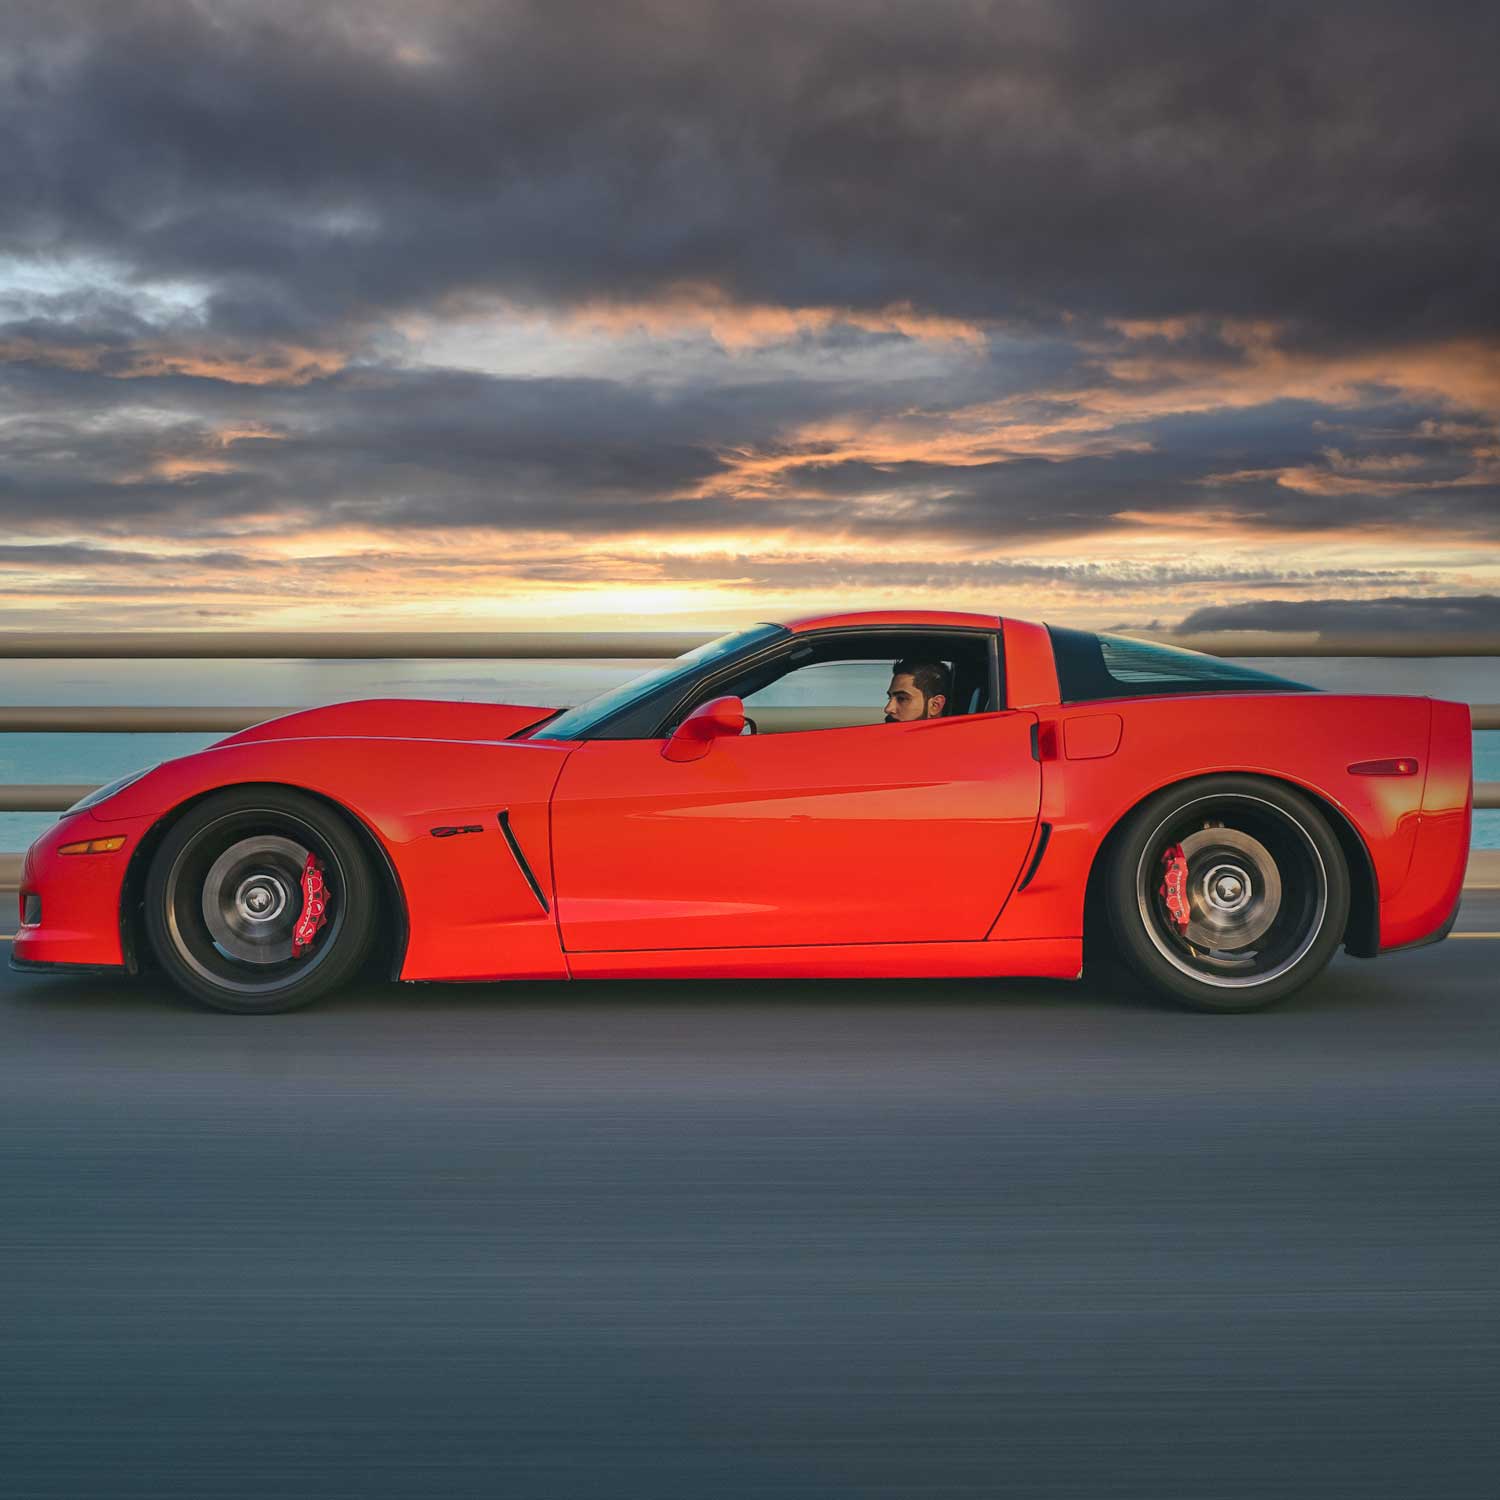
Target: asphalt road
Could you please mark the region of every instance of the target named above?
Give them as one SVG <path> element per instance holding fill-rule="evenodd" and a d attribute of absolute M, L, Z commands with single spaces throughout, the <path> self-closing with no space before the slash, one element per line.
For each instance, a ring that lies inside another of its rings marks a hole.
<path fill-rule="evenodd" d="M 1193 1016 L 1118 995 L 1099 983 L 725 983 L 373 988 L 294 1016 L 243 1021 L 195 1011 L 145 983 L 4 975 L 0 1010 L 0 1493 L 23 1497 L 498 1497 L 502 1500 L 734 1500 L 738 1497 L 1343 1497 L 1493 1497 L 1500 1486 L 1500 1092 L 1500 938 L 1468 938 L 1370 964 L 1340 959 L 1316 988 L 1276 1012 L 1236 1019 Z M 1476 895 L 1460 927 L 1500 932 L 1500 898 Z"/>

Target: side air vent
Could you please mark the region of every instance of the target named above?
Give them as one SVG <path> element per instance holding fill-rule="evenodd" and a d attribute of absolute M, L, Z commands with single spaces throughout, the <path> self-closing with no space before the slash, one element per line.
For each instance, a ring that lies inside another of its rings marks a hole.
<path fill-rule="evenodd" d="M 544 913 L 550 910 L 547 900 L 539 883 L 526 858 L 510 825 L 508 809 L 500 811 L 498 818 L 500 828 L 512 855 L 519 869 L 540 905 Z"/>
<path fill-rule="evenodd" d="M 1017 890 L 1025 890 L 1036 874 L 1049 843 L 1052 826 L 1049 822 L 1042 822 L 1033 858 Z"/>

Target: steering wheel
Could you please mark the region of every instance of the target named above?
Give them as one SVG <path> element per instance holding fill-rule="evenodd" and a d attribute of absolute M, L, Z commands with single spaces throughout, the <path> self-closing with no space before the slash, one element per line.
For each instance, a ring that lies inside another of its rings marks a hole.
<path fill-rule="evenodd" d="M 747 715 L 744 717 L 744 732 L 753 735 L 758 734 L 758 727 L 754 719 Z"/>

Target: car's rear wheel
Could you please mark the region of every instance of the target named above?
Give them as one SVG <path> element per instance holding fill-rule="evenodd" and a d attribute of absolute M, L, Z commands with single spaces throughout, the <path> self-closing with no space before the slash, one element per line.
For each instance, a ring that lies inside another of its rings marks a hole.
<path fill-rule="evenodd" d="M 152 858 L 145 885 L 146 927 L 152 947 L 165 973 L 188 994 L 217 1009 L 242 1014 L 273 1013 L 303 1006 L 351 977 L 369 951 L 376 923 L 377 891 L 358 838 L 341 815 L 309 795 L 279 786 L 226 789 L 194 806 L 168 832 Z"/>
<path fill-rule="evenodd" d="M 1106 878 L 1106 907 L 1121 958 L 1147 985 L 1194 1009 L 1223 1012 L 1252 1011 L 1286 997 L 1319 974 L 1341 943 L 1350 906 L 1350 882 L 1339 842 L 1319 809 L 1294 789 L 1253 777 L 1211 776 L 1158 793 L 1133 814 L 1122 830 Z"/>

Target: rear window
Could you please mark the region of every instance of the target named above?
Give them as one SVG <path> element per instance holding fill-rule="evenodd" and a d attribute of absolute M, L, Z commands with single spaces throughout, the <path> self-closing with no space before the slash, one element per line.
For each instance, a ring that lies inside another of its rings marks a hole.
<path fill-rule="evenodd" d="M 1156 643 L 1049 626 L 1063 703 L 1112 698 L 1202 692 L 1287 691 L 1317 691 L 1308 685 L 1235 664 L 1213 656 Z"/>

